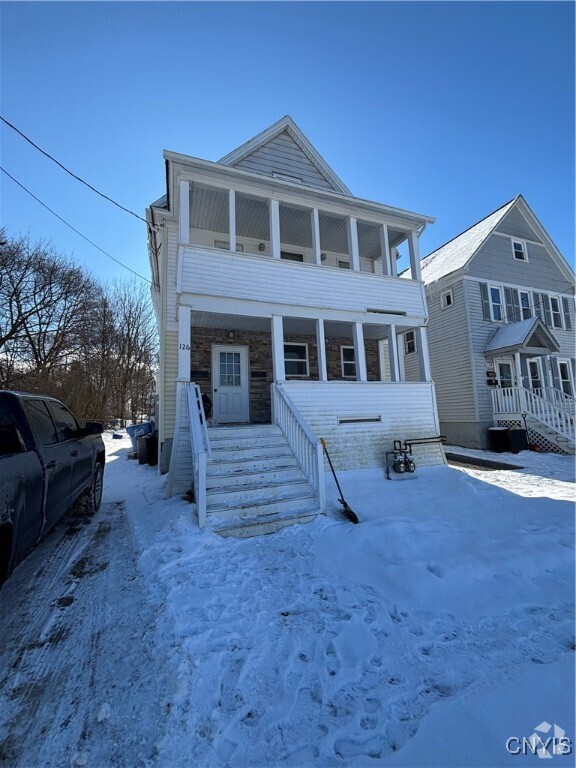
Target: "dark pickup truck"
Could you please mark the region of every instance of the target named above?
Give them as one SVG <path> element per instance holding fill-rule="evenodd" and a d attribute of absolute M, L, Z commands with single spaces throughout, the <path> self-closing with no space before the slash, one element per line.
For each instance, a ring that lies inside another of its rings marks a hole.
<path fill-rule="evenodd" d="M 86 496 L 91 511 L 97 511 L 101 503 L 105 454 L 101 425 L 90 421 L 82 428 L 67 408 L 59 401 L 53 398 L 20 392 L 0 391 L 0 585 L 5 581 L 13 568 L 81 497 Z"/>

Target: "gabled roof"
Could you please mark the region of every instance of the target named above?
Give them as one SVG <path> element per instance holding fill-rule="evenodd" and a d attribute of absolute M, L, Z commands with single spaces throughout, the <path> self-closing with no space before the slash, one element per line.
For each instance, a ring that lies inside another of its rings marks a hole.
<path fill-rule="evenodd" d="M 516 207 L 540 238 L 552 258 L 571 286 L 574 281 L 574 273 L 558 249 L 521 194 L 424 258 L 421 263 L 422 277 L 425 284 L 430 284 L 450 274 L 466 267 L 484 243 L 512 209 Z"/>
<path fill-rule="evenodd" d="M 423 281 L 428 284 L 464 267 L 469 261 L 517 201 L 517 197 L 492 213 L 459 235 L 424 258 L 421 263 Z"/>
<path fill-rule="evenodd" d="M 557 353 L 560 348 L 555 338 L 540 318 L 533 317 L 522 321 L 505 325 L 498 329 L 485 348 L 486 353 L 510 351 L 517 351 L 525 347 L 534 346 L 540 346 Z"/>
<path fill-rule="evenodd" d="M 289 135 L 328 183 L 333 190 L 348 195 L 352 195 L 352 193 L 316 150 L 290 116 L 287 115 L 248 141 L 219 160 L 219 164 L 234 166 L 258 150 L 281 134 L 285 132 Z"/>

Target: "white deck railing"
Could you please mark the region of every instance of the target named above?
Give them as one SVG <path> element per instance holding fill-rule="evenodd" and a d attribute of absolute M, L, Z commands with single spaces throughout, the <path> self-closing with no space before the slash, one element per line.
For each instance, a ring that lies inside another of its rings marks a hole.
<path fill-rule="evenodd" d="M 573 415 L 575 411 L 575 401 L 574 397 L 554 387 L 543 387 L 532 390 L 535 394 L 551 402 L 558 407 L 566 411 L 571 415 Z"/>
<path fill-rule="evenodd" d="M 575 439 L 574 410 L 570 413 L 565 405 L 559 406 L 547 399 L 539 395 L 534 391 L 521 387 L 510 387 L 508 388 L 500 388 L 491 390 L 492 406 L 494 415 L 526 413 L 563 436 L 571 440 Z"/>
<path fill-rule="evenodd" d="M 200 528 L 204 527 L 206 520 L 206 473 L 207 459 L 211 454 L 206 422 L 202 401 L 201 391 L 197 384 L 192 383 L 187 386 L 188 415 L 189 420 L 190 446 L 192 455 L 193 473 L 193 485 L 195 500 L 197 507 L 198 520 Z"/>
<path fill-rule="evenodd" d="M 316 496 L 319 509 L 323 511 L 325 507 L 325 490 L 323 448 L 320 442 L 311 431 L 293 403 L 286 393 L 279 385 L 271 384 L 273 422 L 280 427 L 311 486 Z"/>

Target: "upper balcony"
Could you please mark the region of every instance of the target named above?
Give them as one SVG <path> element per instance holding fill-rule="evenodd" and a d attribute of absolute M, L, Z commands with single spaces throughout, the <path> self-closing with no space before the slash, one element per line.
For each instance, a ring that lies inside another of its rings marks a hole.
<path fill-rule="evenodd" d="M 182 245 L 196 245 L 281 259 L 293 262 L 314 264 L 325 267 L 397 277 L 396 261 L 399 256 L 398 247 L 407 241 L 410 255 L 410 277 L 421 281 L 417 227 L 420 222 L 408 221 L 403 226 L 382 216 L 373 219 L 366 217 L 361 209 L 355 207 L 355 198 L 350 198 L 345 212 L 342 205 L 319 204 L 312 196 L 300 195 L 297 199 L 290 195 L 267 197 L 200 181 L 181 180 L 179 186 L 179 204 L 180 240 Z"/>

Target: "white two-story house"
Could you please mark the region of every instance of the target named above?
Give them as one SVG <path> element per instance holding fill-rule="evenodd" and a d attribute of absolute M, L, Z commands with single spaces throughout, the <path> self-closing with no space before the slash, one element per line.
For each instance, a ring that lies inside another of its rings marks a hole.
<path fill-rule="evenodd" d="M 419 235 L 432 218 L 353 196 L 288 116 L 216 162 L 165 151 L 167 194 L 148 208 L 154 305 L 160 334 L 157 419 L 161 446 L 161 469 L 169 472 L 167 493 L 177 493 L 193 487 L 201 525 L 207 522 L 224 534 L 267 531 L 297 519 L 308 519 L 324 507 L 324 462 L 319 438 L 325 438 L 337 469 L 383 467 L 394 440 L 413 440 L 416 465 L 444 462 L 441 446 L 433 441 L 439 430 L 428 352 L 426 299 L 420 271 Z M 408 241 L 412 279 L 399 279 L 396 266 L 397 246 Z M 415 352 L 409 378 L 403 365 L 405 333 L 414 338 Z M 197 413 L 202 394 L 212 413 Z"/>
<path fill-rule="evenodd" d="M 436 388 L 441 430 L 452 444 L 475 448 L 490 448 L 489 428 L 496 426 L 528 428 L 528 443 L 541 450 L 574 453 L 575 331 L 574 273 L 524 199 L 520 195 L 423 259 L 422 270 L 430 316 L 429 338 L 432 373 Z"/>

